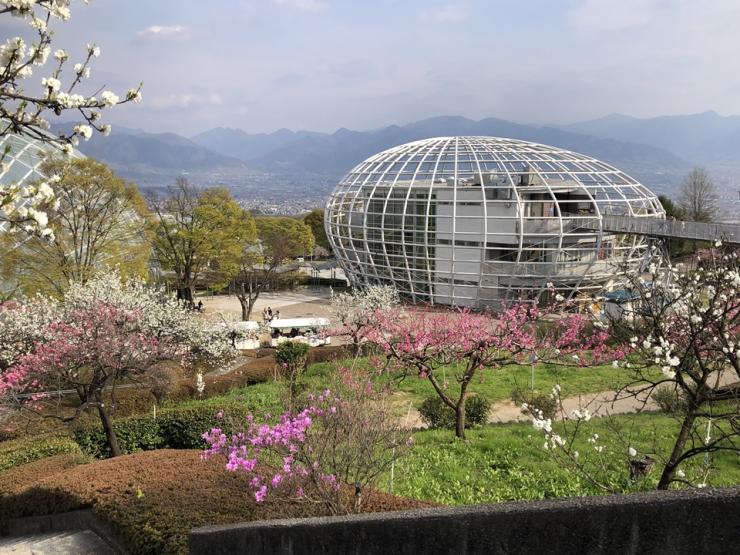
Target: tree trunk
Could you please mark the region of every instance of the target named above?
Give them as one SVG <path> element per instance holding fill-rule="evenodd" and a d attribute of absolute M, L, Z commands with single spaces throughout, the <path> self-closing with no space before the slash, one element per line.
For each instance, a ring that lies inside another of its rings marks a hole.
<path fill-rule="evenodd" d="M 111 456 L 114 457 L 121 455 L 121 453 L 115 432 L 113 428 L 111 420 L 106 408 L 103 403 L 100 394 L 96 394 L 96 399 L 99 416 L 105 432 L 109 448 L 111 452 Z"/>
<path fill-rule="evenodd" d="M 177 290 L 177 299 L 183 301 L 188 305 L 192 305 L 193 301 L 193 290 L 192 286 L 187 286 L 183 287 L 179 287 Z"/>
<path fill-rule="evenodd" d="M 692 406 L 686 414 L 679 434 L 670 457 L 663 470 L 658 486 L 658 490 L 667 490 L 674 475 L 676 470 L 678 460 L 683 453 L 687 441 L 691 433 L 695 419 L 695 410 Z"/>
<path fill-rule="evenodd" d="M 456 416 L 456 435 L 459 439 L 464 440 L 466 439 L 465 434 L 465 408 L 467 399 L 465 393 L 463 393 L 460 398 L 458 402 L 455 410 Z"/>
<path fill-rule="evenodd" d="M 248 321 L 250 317 L 250 312 L 251 314 L 249 299 L 245 298 L 241 296 L 238 296 L 240 302 L 241 308 L 241 315 L 242 321 Z"/>

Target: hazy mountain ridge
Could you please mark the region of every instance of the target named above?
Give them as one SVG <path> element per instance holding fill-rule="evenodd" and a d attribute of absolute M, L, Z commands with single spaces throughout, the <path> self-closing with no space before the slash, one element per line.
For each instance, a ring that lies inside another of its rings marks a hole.
<path fill-rule="evenodd" d="M 663 116 L 642 119 L 618 114 L 611 114 L 602 118 L 580 122 L 560 127 L 574 132 L 609 138 L 620 141 L 628 140 L 643 143 L 672 152 L 693 162 L 707 164 L 718 161 L 732 161 L 740 165 L 740 116 L 721 116 L 712 110 L 698 114 Z"/>
<path fill-rule="evenodd" d="M 239 129 L 215 128 L 188 138 L 172 133 L 152 133 L 116 126 L 110 137 L 95 136 L 90 142 L 81 142 L 79 149 L 84 153 L 107 162 L 125 177 L 136 180 L 144 186 L 162 186 L 171 183 L 177 175 L 187 173 L 203 184 L 224 183 L 237 189 L 244 186 L 253 194 L 270 194 L 274 191 L 294 190 L 302 194 L 324 195 L 334 182 L 365 158 L 385 149 L 407 142 L 435 136 L 484 135 L 507 137 L 547 144 L 586 154 L 613 164 L 659 191 L 669 191 L 678 183 L 692 165 L 702 162 L 709 167 L 740 168 L 740 116 L 722 117 L 712 111 L 702 114 L 641 119 L 617 114 L 565 126 L 520 124 L 497 118 L 488 118 L 478 121 L 458 116 L 440 116 L 402 125 L 394 125 L 367 131 L 356 131 L 342 128 L 332 133 L 324 133 L 283 129 L 270 133 L 251 134 Z M 303 185 L 307 191 L 298 190 Z"/>
<path fill-rule="evenodd" d="M 123 127 L 115 127 L 110 136 L 106 137 L 96 134 L 88 141 L 81 141 L 78 147 L 85 155 L 98 159 L 108 164 L 124 176 L 154 174 L 175 175 L 183 172 L 219 170 L 227 169 L 234 170 L 246 170 L 247 166 L 242 160 L 212 151 L 180 135 L 173 133 L 149 133 Z M 64 124 L 51 129 L 54 131 L 66 128 L 70 125 Z"/>
<path fill-rule="evenodd" d="M 689 165 L 677 156 L 658 148 L 605 138 L 599 138 L 552 127 L 519 124 L 496 118 L 489 118 L 477 121 L 457 116 L 440 116 L 401 126 L 394 125 L 371 131 L 354 131 L 342 128 L 331 134 L 300 132 L 283 132 L 278 139 L 276 133 L 255 135 L 233 130 L 215 129 L 191 138 L 203 146 L 222 145 L 232 139 L 237 139 L 239 145 L 230 147 L 229 153 L 238 156 L 253 168 L 269 171 L 305 171 L 341 175 L 368 156 L 396 145 L 429 137 L 459 135 L 492 135 L 544 143 L 584 153 L 638 171 L 650 171 L 683 170 Z M 263 148 L 268 142 L 273 149 Z"/>

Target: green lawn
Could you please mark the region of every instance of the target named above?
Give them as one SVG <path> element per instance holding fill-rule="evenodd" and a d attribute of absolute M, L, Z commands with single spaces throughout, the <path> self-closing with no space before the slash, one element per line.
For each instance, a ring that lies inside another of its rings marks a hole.
<path fill-rule="evenodd" d="M 573 472 L 558 465 L 543 448 L 544 437 L 529 424 L 498 424 L 467 431 L 468 442 L 458 441 L 451 431 L 441 430 L 420 431 L 414 434 L 415 445 L 407 455 L 396 464 L 392 489 L 388 478 L 383 488 L 399 495 L 453 505 L 497 502 L 509 500 L 550 498 L 605 493 Z M 616 417 L 610 421 L 596 418 L 587 423 L 588 429 L 575 447 L 586 456 L 592 447 L 585 439 L 598 432 L 602 438 L 611 437 L 618 433 L 629 437 L 628 443 L 642 455 L 653 452 L 664 456 L 672 445 L 679 424 L 671 417 L 659 413 Z M 613 485 L 623 492 L 655 488 L 661 470 L 657 462 L 648 478 L 635 484 L 628 481 L 626 445 L 620 442 L 605 474 Z M 719 453 L 711 459 L 712 470 L 708 480 L 709 485 L 719 486 L 740 484 L 740 461 L 736 453 Z M 686 477 L 699 482 L 703 457 L 696 457 L 685 465 Z"/>
<path fill-rule="evenodd" d="M 548 394 L 556 383 L 561 385 L 563 397 L 613 390 L 630 380 L 630 371 L 623 368 L 615 368 L 609 365 L 584 368 L 539 364 L 534 366 L 534 389 Z M 469 391 L 482 395 L 493 403 L 510 398 L 512 390 L 517 387 L 528 390 L 531 386 L 533 372 L 531 366 L 513 365 L 497 370 L 483 370 L 478 372 L 471 383 Z M 406 376 L 396 373 L 391 378 L 398 390 L 409 395 L 412 402 L 417 406 L 426 398 L 436 394 L 429 381 L 410 374 Z M 320 387 L 327 374 L 333 370 L 335 363 L 319 363 L 310 366 L 304 378 L 308 386 Z M 458 386 L 455 380 L 456 367 L 452 366 L 437 372 L 440 381 L 447 380 L 452 391 Z M 366 359 L 359 359 L 358 364 L 367 364 Z"/>
<path fill-rule="evenodd" d="M 630 379 L 629 370 L 608 365 L 588 368 L 568 367 L 540 364 L 534 367 L 534 388 L 543 393 L 549 393 L 555 384 L 560 384 L 563 397 L 613 390 Z M 469 387 L 469 391 L 483 396 L 493 403 L 511 398 L 512 390 L 517 387 L 529 390 L 532 382 L 532 370 L 530 366 L 512 365 L 495 371 L 487 370 L 480 371 Z M 230 403 L 243 401 L 257 412 L 280 412 L 279 400 L 283 389 L 282 384 L 271 381 L 234 389 L 225 395 L 194 402 L 176 403 L 180 406 L 186 406 L 190 403 L 206 403 L 210 406 L 218 407 L 219 403 Z M 392 382 L 394 390 L 402 394 L 404 402 L 398 405 L 399 414 L 408 410 L 408 401 L 417 408 L 425 398 L 436 395 L 429 381 L 412 374 L 404 376 L 398 372 L 377 379 Z M 312 364 L 299 378 L 302 390 L 313 392 L 321 391 L 329 385 L 331 375 L 336 371 L 336 364 L 352 365 L 352 361 L 340 361 L 339 363 L 329 362 Z M 452 393 L 457 389 L 454 367 L 449 367 L 438 373 L 441 379 L 447 379 Z M 355 364 L 368 365 L 367 359 L 361 358 Z"/>

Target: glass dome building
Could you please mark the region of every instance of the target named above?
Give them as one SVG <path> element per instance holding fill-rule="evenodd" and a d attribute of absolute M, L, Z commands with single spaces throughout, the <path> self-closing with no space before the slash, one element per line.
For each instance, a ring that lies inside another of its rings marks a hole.
<path fill-rule="evenodd" d="M 353 285 L 390 284 L 413 302 L 476 307 L 492 306 L 518 299 L 529 300 L 548 296 L 547 283 L 563 294 L 588 297 L 618 282 L 619 268 L 636 270 L 650 253 L 645 237 L 610 233 L 601 227 L 602 215 L 666 218 L 660 203 L 651 191 L 615 167 L 585 155 L 550 146 L 496 137 L 439 137 L 412 142 L 383 151 L 358 164 L 338 184 L 327 203 L 325 217 L 327 235 L 338 261 Z"/>

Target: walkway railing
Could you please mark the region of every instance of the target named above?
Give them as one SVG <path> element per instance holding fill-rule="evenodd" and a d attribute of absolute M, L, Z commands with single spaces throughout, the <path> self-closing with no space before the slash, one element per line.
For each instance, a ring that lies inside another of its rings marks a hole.
<path fill-rule="evenodd" d="M 710 241 L 721 240 L 726 243 L 740 244 L 740 224 L 734 224 L 689 222 L 673 220 L 664 220 L 653 218 L 635 217 L 611 215 L 603 215 L 601 222 L 597 218 L 581 221 L 581 227 L 597 231 L 602 229 L 609 232 L 642 235 L 663 238 L 671 238 Z"/>

